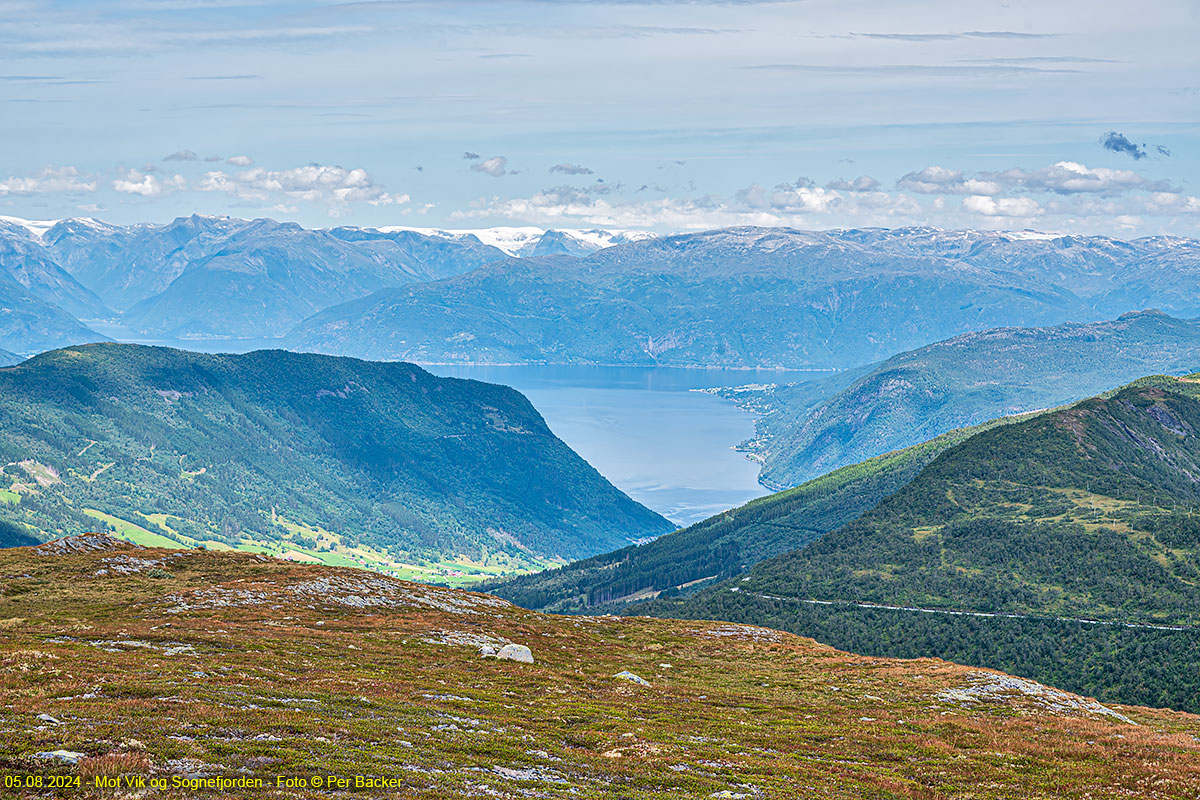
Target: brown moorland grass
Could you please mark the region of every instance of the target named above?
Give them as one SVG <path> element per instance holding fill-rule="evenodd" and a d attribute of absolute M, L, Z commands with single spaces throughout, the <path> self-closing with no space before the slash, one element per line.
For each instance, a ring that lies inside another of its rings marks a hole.
<path fill-rule="evenodd" d="M 0 551 L 0 776 L 81 776 L 79 790 L 7 790 L 10 797 L 526 797 L 645 800 L 675 798 L 1044 798 L 1200 798 L 1200 717 L 1165 710 L 1104 706 L 1023 683 L 1021 690 L 979 689 L 1004 685 L 1001 674 L 937 661 L 866 658 L 775 631 L 726 623 L 545 615 L 522 610 L 489 596 L 413 584 L 361 571 L 279 561 L 249 554 L 146 549 L 98 536 L 71 543 Z M 94 776 L 129 774 L 157 777 L 263 777 L 269 788 L 251 791 L 93 789 Z M 277 776 L 313 777 L 366 775 L 396 781 L 387 789 L 273 788 Z M 535 664 L 479 658 L 476 647 L 511 642 L 530 646 Z M 77 765 L 35 756 L 56 749 L 85 754 Z M 647 679 L 649 688 L 612 677 L 623 669 Z"/>

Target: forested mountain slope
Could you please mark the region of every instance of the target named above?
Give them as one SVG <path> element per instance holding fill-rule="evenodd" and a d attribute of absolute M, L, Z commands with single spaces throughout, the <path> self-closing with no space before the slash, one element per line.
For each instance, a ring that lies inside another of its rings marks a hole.
<path fill-rule="evenodd" d="M 614 612 L 629 604 L 649 598 L 695 592 L 710 583 L 741 574 L 761 560 L 799 548 L 862 514 L 907 483 L 942 451 L 991 426 L 1013 422 L 1018 418 L 1006 418 L 947 433 L 932 440 L 843 468 L 799 486 L 756 500 L 650 542 L 599 555 L 556 568 L 487 584 L 486 589 L 526 608 L 572 613 Z"/>
<path fill-rule="evenodd" d="M 334 541 L 368 545 L 403 561 L 454 556 L 524 569 L 551 559 L 586 556 L 671 530 L 672 524 L 619 492 L 553 434 L 524 396 L 504 386 L 436 377 L 409 363 L 383 364 L 281 351 L 260 351 L 240 356 L 217 356 L 114 343 L 50 351 L 0 374 L 0 517 L 44 537 L 128 524 L 181 541 L 231 547 L 247 537 L 321 549 Z"/>
<path fill-rule="evenodd" d="M 759 621 L 807 633 L 831 644 L 877 654 L 934 655 L 999 668 L 1101 696 L 1197 710 L 1200 693 L 1200 385 L 1191 380 L 1161 377 L 1142 380 L 1122 390 L 1015 424 L 984 431 L 941 453 L 918 476 L 866 514 L 802 548 L 760 563 L 745 577 L 710 589 L 679 603 L 659 600 L 639 608 L 644 613 Z M 927 608 L 926 613 L 881 607 Z"/>
<path fill-rule="evenodd" d="M 728 389 L 720 393 L 745 405 L 773 409 L 759 421 L 753 449 L 764 462 L 761 480 L 770 487 L 793 486 L 844 465 L 927 440 L 945 432 L 1002 416 L 1052 407 L 1079 400 L 1153 372 L 1188 374 L 1200 368 L 1200 321 L 1176 319 L 1156 311 L 1130 312 L 1115 320 L 1093 323 L 1071 323 L 1045 328 L 1002 328 L 970 333 L 897 355 L 867 370 L 844 389 L 814 404 L 812 384 L 783 385 L 746 393 Z"/>

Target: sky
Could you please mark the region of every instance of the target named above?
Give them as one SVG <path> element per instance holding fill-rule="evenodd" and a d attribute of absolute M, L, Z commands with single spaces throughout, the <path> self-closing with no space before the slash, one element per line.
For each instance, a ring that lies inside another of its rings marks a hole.
<path fill-rule="evenodd" d="M 1200 235 L 1200 8 L 1194 0 L 1028 2 L 849 0 L 606 0 L 362 0 L 111 0 L 91 2 L 0 2 L 0 214 L 35 220 L 87 215 L 115 223 L 158 222 L 193 213 L 284 219 L 310 226 L 633 228 L 670 232 L 739 225 L 784 225 L 813 229 L 861 226 L 1030 229 L 1119 236 Z"/>

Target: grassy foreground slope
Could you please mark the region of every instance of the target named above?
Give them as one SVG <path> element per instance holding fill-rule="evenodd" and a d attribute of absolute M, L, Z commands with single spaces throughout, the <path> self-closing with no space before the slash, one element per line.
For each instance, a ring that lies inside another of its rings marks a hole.
<path fill-rule="evenodd" d="M 590 611 L 613 612 L 632 602 L 696 591 L 712 582 L 738 575 L 760 561 L 803 546 L 861 515 L 911 480 L 941 452 L 983 430 L 1020 419 L 1015 417 L 994 420 L 977 426 L 952 431 L 923 443 L 848 466 L 794 488 L 761 498 L 645 544 L 631 546 L 544 571 L 486 584 L 483 588 L 526 608 L 569 613 Z"/>
<path fill-rule="evenodd" d="M 267 547 L 304 559 L 335 552 L 347 557 L 361 547 L 395 562 L 433 563 L 452 557 L 496 570 L 536 567 L 553 558 L 584 556 L 673 528 L 669 522 L 624 495 L 552 434 L 532 405 L 513 389 L 479 382 L 436 377 L 411 364 L 377 363 L 279 351 L 222 356 L 109 343 L 48 352 L 0 372 L 0 517 L 42 538 L 105 527 L 148 544 Z"/>
<path fill-rule="evenodd" d="M 681 604 L 660 600 L 637 609 L 642 613 L 758 621 L 800 631 L 832 644 L 883 655 L 933 655 L 999 668 L 1105 698 L 1200 709 L 1200 383 L 1158 376 L 1071 407 L 977 434 L 938 456 L 916 478 L 863 516 L 805 547 L 758 564 L 746 577 L 705 591 Z"/>
<path fill-rule="evenodd" d="M 142 549 L 91 536 L 0 552 L 0 727 L 0 769 L 7 775 L 78 776 L 85 788 L 98 777 L 124 772 L 182 781 L 182 788 L 155 793 L 154 797 L 329 797 L 329 787 L 274 788 L 275 777 L 361 776 L 395 782 L 386 789 L 347 791 L 340 796 L 417 798 L 522 797 L 640 800 L 719 797 L 860 800 L 960 798 L 1190 798 L 1200 792 L 1200 717 L 1136 707 L 1113 707 L 992 672 L 934 660 L 906 661 L 856 656 L 776 631 L 724 623 L 552 616 L 521 610 L 493 597 L 413 584 L 364 572 L 282 562 L 246 554 Z M 536 664 L 480 659 L 475 647 L 511 642 L 531 647 Z M 264 779 L 266 788 L 192 791 L 187 779 Z M 75 765 L 35 756 L 61 750 L 79 755 Z M 642 686 L 613 676 L 629 670 L 651 684 Z M 60 796 L 96 796 L 99 792 L 66 790 Z"/>

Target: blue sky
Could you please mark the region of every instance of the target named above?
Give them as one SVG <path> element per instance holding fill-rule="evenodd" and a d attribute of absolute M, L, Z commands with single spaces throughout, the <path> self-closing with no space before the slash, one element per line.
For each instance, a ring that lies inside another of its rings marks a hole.
<path fill-rule="evenodd" d="M 112 0 L 105 3 L 0 1 L 0 214 L 36 219 L 88 215 L 115 222 L 158 221 L 193 212 L 292 219 L 313 227 L 338 224 L 476 227 L 504 224 L 682 230 L 738 224 L 785 224 L 811 228 L 881 225 L 1023 228 L 1130 236 L 1159 233 L 1200 235 L 1200 6 L 1190 0 L 1160 0 L 1135 7 L 1116 2 L 897 2 L 808 0 L 802 2 L 399 0 L 336 3 L 313 0 Z"/>

